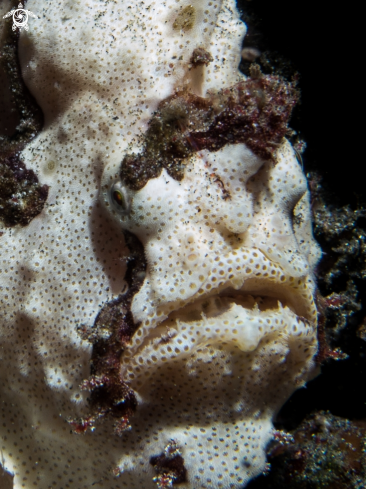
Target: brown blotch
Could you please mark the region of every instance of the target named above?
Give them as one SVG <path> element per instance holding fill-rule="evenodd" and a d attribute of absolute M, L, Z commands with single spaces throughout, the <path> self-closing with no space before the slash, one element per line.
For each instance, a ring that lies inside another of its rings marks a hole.
<path fill-rule="evenodd" d="M 137 407 L 137 401 L 134 393 L 124 381 L 120 374 L 120 359 L 123 352 L 139 325 L 135 323 L 131 311 L 131 304 L 134 296 L 140 288 L 144 279 L 146 267 L 146 262 L 142 245 L 134 235 L 125 231 L 125 240 L 130 252 L 125 279 L 129 286 L 129 290 L 115 299 L 105 304 L 97 316 L 93 326 L 89 328 L 84 325 L 78 325 L 78 332 L 82 339 L 87 340 L 93 345 L 91 361 L 91 377 L 82 384 L 82 388 L 90 391 L 89 403 L 91 408 L 91 414 L 84 419 L 69 419 L 75 433 L 84 433 L 88 428 L 92 428 L 97 420 L 108 416 L 116 419 L 115 426 L 115 433 L 121 435 L 123 431 L 130 428 L 129 421 Z"/>
<path fill-rule="evenodd" d="M 281 143 L 288 129 L 288 123 L 293 109 L 298 99 L 298 92 L 292 83 L 285 82 L 282 78 L 270 76 L 263 76 L 259 78 L 249 79 L 221 92 L 225 102 L 224 109 L 217 115 L 207 131 L 196 131 L 190 135 L 200 151 L 204 148 L 214 152 L 228 144 L 244 143 L 258 156 L 267 160 L 272 158 L 275 151 Z"/>
<path fill-rule="evenodd" d="M 202 47 L 199 47 L 195 49 L 194 50 L 190 59 L 190 63 L 195 67 L 201 65 L 207 65 L 214 60 L 211 54 Z"/>
<path fill-rule="evenodd" d="M 151 457 L 150 462 L 157 474 L 157 475 L 153 480 L 161 487 L 171 487 L 176 484 L 187 482 L 187 471 L 184 465 L 184 460 L 180 452 L 180 448 L 174 440 L 171 440 L 165 448 L 163 453 L 157 456 Z"/>
<path fill-rule="evenodd" d="M 196 151 L 190 138 L 190 129 L 195 127 L 200 128 L 208 126 L 214 115 L 214 109 L 210 105 L 210 101 L 187 92 L 179 92 L 160 103 L 157 111 L 151 120 L 146 134 L 144 151 L 138 155 L 132 154 L 126 155 L 121 164 L 121 179 L 131 188 L 135 190 L 141 189 L 149 179 L 159 177 L 162 168 L 166 168 L 170 176 L 178 180 L 182 179 L 184 175 L 184 160 Z"/>
<path fill-rule="evenodd" d="M 183 177 L 186 159 L 198 151 L 206 149 L 214 152 L 228 144 L 245 143 L 255 154 L 264 159 L 270 160 L 281 143 L 288 129 L 288 121 L 300 95 L 294 84 L 279 77 L 269 75 L 265 76 L 254 66 L 252 73 L 252 77 L 229 88 L 216 92 L 210 92 L 207 98 L 199 97 L 187 91 L 181 91 L 161 102 L 149 125 L 145 138 L 144 150 L 139 155 L 129 154 L 125 156 L 121 164 L 120 176 L 127 186 L 135 190 L 141 189 L 149 179 L 158 177 L 164 167 L 170 176 L 180 181 Z"/>
<path fill-rule="evenodd" d="M 192 29 L 195 23 L 196 19 L 196 12 L 195 8 L 191 5 L 186 6 L 181 12 L 179 12 L 173 24 L 173 29 L 175 30 L 179 30 L 188 31 Z"/>
<path fill-rule="evenodd" d="M 13 156 L 0 159 L 0 218 L 7 227 L 18 225 L 25 226 L 36 216 L 41 212 L 48 197 L 48 186 L 39 184 L 36 174 L 31 170 L 27 169 L 18 156 Z"/>

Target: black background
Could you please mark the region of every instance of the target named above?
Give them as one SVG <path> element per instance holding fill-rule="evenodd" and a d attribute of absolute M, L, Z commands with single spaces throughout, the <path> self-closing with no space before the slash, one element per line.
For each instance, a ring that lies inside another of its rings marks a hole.
<path fill-rule="evenodd" d="M 366 178 L 364 148 L 366 140 L 363 130 L 365 126 L 363 109 L 365 80 L 362 74 L 363 54 L 357 43 L 357 38 L 362 36 L 362 31 L 358 31 L 357 20 L 362 20 L 361 14 L 354 10 L 356 4 L 320 1 L 316 2 L 291 0 L 282 1 L 270 0 L 238 0 L 238 7 L 245 12 L 253 12 L 258 21 L 253 34 L 249 25 L 248 44 L 254 44 L 257 39 L 259 46 L 278 52 L 293 63 L 300 74 L 301 104 L 291 124 L 294 129 L 300 130 L 308 146 L 303 156 L 305 171 L 317 170 L 322 174 L 324 183 L 328 184 L 340 200 L 341 205 L 349 204 L 354 205 L 363 197 Z"/>

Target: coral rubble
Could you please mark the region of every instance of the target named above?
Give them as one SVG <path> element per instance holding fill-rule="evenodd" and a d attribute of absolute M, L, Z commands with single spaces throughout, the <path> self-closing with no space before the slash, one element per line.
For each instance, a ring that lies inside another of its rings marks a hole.
<path fill-rule="evenodd" d="M 366 435 L 364 422 L 352 422 L 332 415 L 328 412 L 320 412 L 308 416 L 292 434 L 291 438 L 285 441 L 280 432 L 269 448 L 269 459 L 272 464 L 272 470 L 264 486 L 274 489 L 279 489 L 285 486 L 291 489 L 363 489 L 366 478 Z M 251 483 L 251 489 L 262 488 L 263 480 Z"/>
<path fill-rule="evenodd" d="M 18 113 L 18 122 L 12 135 L 0 135 L 0 222 L 7 227 L 19 224 L 24 226 L 40 213 L 44 206 L 48 195 L 48 186 L 39 184 L 36 173 L 31 169 L 27 169 L 24 163 L 19 156 L 20 151 L 32 140 L 41 129 L 43 120 L 42 114 L 38 106 L 22 80 L 18 56 L 18 34 L 12 31 L 10 24 L 4 26 L 0 32 L 0 69 L 5 75 L 2 81 L 2 91 L 5 95 L 7 88 L 11 101 L 10 106 L 14 105 L 14 112 Z M 1 113 L 2 122 L 5 125 L 5 116 Z"/>
<path fill-rule="evenodd" d="M 7 226 L 13 226 L 17 224 L 26 225 L 36 216 L 40 213 L 43 208 L 48 195 L 48 189 L 47 185 L 40 186 L 37 178 L 32 170 L 27 170 L 24 164 L 16 157 L 3 158 L 0 162 L 0 219 Z"/>

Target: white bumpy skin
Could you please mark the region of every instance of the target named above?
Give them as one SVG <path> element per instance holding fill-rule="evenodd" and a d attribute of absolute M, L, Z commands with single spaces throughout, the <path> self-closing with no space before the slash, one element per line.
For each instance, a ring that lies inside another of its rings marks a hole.
<path fill-rule="evenodd" d="M 230 87 L 244 78 L 237 70 L 245 31 L 233 0 L 200 0 L 134 1 L 114 0 L 62 1 L 28 0 L 26 7 L 39 18 L 29 20 L 29 31 L 21 31 L 19 50 L 24 79 L 45 114 L 45 127 L 20 155 L 28 168 L 37 172 L 40 183 L 50 185 L 48 202 L 42 213 L 24 228 L 2 229 L 0 240 L 0 463 L 7 472 L 14 474 L 14 489 L 104 488 L 157 489 L 156 473 L 150 461 L 176 443 L 187 473 L 181 489 L 242 488 L 248 480 L 262 471 L 265 465 L 264 448 L 271 437 L 273 417 L 288 397 L 311 376 L 316 348 L 316 315 L 312 272 L 320 254 L 312 238 L 306 181 L 287 141 L 276 153 L 277 165 L 261 160 L 242 144 L 227 146 L 214 153 L 203 150 L 187 161 L 184 179 L 178 183 L 164 171 L 137 192 L 126 189 L 131 213 L 123 215 L 112 206 L 110 195 L 124 154 L 140 148 L 142 135 L 159 103 L 182 87 L 204 98 L 208 90 Z M 121 373 L 137 394 L 139 403 L 131 428 L 121 439 L 113 435 L 110 422 L 98 426 L 95 432 L 79 436 L 71 433 L 65 418 L 89 413 L 86 398 L 79 385 L 89 376 L 90 345 L 80 339 L 75 330 L 79 323 L 92 324 L 102 305 L 118 295 L 123 289 L 125 247 L 120 229 L 131 230 L 144 245 L 148 268 L 146 277 L 132 304 L 134 319 L 142 323 L 121 360 Z M 202 47 L 214 58 L 208 66 L 191 67 L 190 60 L 194 49 Z M 222 190 L 210 176 L 213 167 L 231 194 L 231 200 L 222 200 Z"/>
<path fill-rule="evenodd" d="M 141 473 L 149 473 L 148 462 L 158 445 L 161 453 L 172 439 L 180 448 L 187 474 L 186 488 L 241 488 L 265 467 L 265 446 L 271 438 L 273 417 L 293 391 L 307 381 L 314 367 L 313 359 L 317 349 L 316 326 L 317 313 L 313 298 L 314 284 L 311 274 L 318 257 L 318 248 L 312 237 L 306 180 L 289 143 L 285 141 L 275 155 L 275 164 L 261 160 L 243 144 L 228 145 L 213 153 L 205 150 L 198 152 L 185 163 L 185 174 L 182 182 L 171 178 L 164 168 L 159 178 L 151 179 L 140 191 L 132 191 L 121 181 L 113 181 L 114 169 L 105 171 L 105 203 L 122 227 L 136 235 L 143 244 L 147 261 L 147 274 L 142 286 L 133 299 L 132 308 L 134 319 L 141 323 L 122 359 L 122 376 L 139 396 L 139 406 L 132 422 L 138 428 L 125 435 L 125 441 L 131 444 L 131 453 L 120 460 L 121 477 L 127 479 L 136 459 L 141 459 Z M 119 210 L 113 201 L 113 190 L 117 185 L 122 190 L 126 210 Z M 294 213 L 301 211 L 303 217 L 295 219 Z M 223 200 L 223 189 L 231 195 Z"/>

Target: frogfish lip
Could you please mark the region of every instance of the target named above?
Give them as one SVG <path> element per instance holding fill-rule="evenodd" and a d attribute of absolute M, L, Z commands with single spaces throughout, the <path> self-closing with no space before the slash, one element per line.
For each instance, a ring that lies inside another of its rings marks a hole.
<path fill-rule="evenodd" d="M 134 388 L 142 386 L 150 376 L 149 372 L 162 363 L 181 356 L 188 356 L 201 347 L 220 343 L 231 344 L 243 351 L 249 352 L 255 350 L 262 339 L 272 333 L 287 337 L 308 336 L 309 342 L 315 335 L 317 313 L 312 294 L 313 285 L 309 277 L 301 278 L 286 277 L 283 283 L 273 284 L 270 279 L 250 278 L 236 288 L 231 280 L 219 285 L 191 301 L 187 301 L 167 315 L 156 327 L 151 329 L 139 345 L 132 349 L 122 361 L 122 374 L 126 381 Z M 151 358 L 152 362 L 145 363 L 145 358 Z M 315 354 L 314 341 L 311 347 Z"/>
<path fill-rule="evenodd" d="M 244 309 L 252 310 L 254 308 L 263 313 L 267 310 L 274 311 L 286 307 L 292 311 L 300 320 L 311 323 L 314 319 L 314 315 L 315 311 L 313 302 L 308 300 L 308 297 L 301 297 L 293 287 L 287 285 L 276 284 L 276 287 L 262 279 L 249 279 L 237 290 L 228 283 L 223 286 L 214 289 L 191 302 L 188 302 L 183 306 L 170 313 L 166 319 L 160 323 L 159 327 L 172 327 L 174 323 L 181 321 L 191 321 L 198 320 L 203 314 L 207 317 L 220 317 L 224 311 L 230 307 L 230 304 L 235 304 Z"/>

